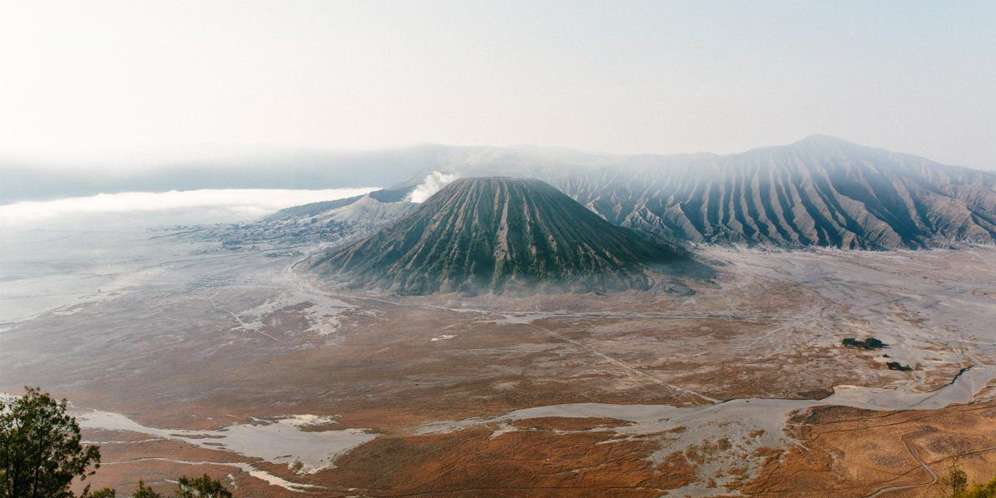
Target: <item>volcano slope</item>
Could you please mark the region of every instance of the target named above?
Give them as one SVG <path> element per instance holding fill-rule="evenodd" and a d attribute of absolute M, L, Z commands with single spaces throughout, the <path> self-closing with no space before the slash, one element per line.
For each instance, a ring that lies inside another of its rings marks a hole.
<path fill-rule="evenodd" d="M 629 167 L 624 173 L 618 168 L 607 168 L 553 183 L 577 200 L 607 218 L 610 222 L 651 233 L 665 233 L 682 240 L 724 244 L 774 245 L 784 247 L 826 246 L 850 249 L 881 249 L 946 247 L 958 242 L 993 244 L 996 239 L 996 174 L 944 165 L 926 159 L 853 144 L 832 137 L 814 136 L 790 145 L 757 149 L 729 156 L 702 155 L 677 157 L 659 164 Z"/>
<path fill-rule="evenodd" d="M 694 242 L 785 247 L 829 247 L 872 250 L 942 248 L 974 243 L 996 243 L 996 173 L 942 164 L 923 157 L 856 144 L 834 137 L 817 135 L 789 144 L 758 148 L 735 154 L 631 155 L 605 155 L 532 147 L 506 148 L 474 148 L 438 147 L 427 161 L 422 175 L 439 168 L 465 177 L 498 175 L 527 176 L 546 181 L 610 222 L 636 230 Z M 386 185 L 402 179 L 396 176 L 380 182 Z"/>
<path fill-rule="evenodd" d="M 437 292 L 477 293 L 524 289 L 537 284 L 546 289 L 556 287 L 576 291 L 604 291 L 651 287 L 654 281 L 647 270 L 669 264 L 675 267 L 691 267 L 691 259 L 686 251 L 675 243 L 645 238 L 628 229 L 612 225 L 550 185 L 537 180 L 492 177 L 463 179 L 455 181 L 430 198 L 411 214 L 367 238 L 347 246 L 334 249 L 318 258 L 312 265 L 321 272 L 346 274 L 353 286 L 382 288 L 401 294 L 427 294 Z"/>

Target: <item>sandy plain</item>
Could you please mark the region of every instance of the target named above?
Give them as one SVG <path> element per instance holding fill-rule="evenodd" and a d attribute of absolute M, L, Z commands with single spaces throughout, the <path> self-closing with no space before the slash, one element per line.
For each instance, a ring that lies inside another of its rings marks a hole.
<path fill-rule="evenodd" d="M 140 479 L 164 489 L 178 474 L 209 473 L 230 482 L 240 496 L 890 496 L 926 496 L 937 491 L 937 478 L 955 459 L 978 480 L 996 473 L 996 408 L 992 378 L 996 344 L 996 249 L 977 247 L 951 251 L 846 252 L 703 248 L 702 255 L 719 269 L 712 281 L 683 281 L 669 292 L 513 297 L 406 297 L 344 291 L 301 270 L 298 256 L 260 251 L 206 251 L 163 260 L 138 284 L 4 326 L 0 336 L 0 391 L 16 392 L 24 385 L 39 385 L 71 400 L 84 421 L 87 439 L 101 444 L 105 462 L 93 483 L 128 490 Z M 841 339 L 875 336 L 890 346 L 874 352 L 842 347 Z M 910 371 L 890 370 L 889 360 L 911 367 Z"/>

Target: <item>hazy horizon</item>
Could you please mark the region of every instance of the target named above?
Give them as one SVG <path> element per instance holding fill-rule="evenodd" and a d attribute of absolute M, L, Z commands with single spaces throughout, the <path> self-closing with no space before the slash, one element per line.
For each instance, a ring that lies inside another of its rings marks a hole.
<path fill-rule="evenodd" d="M 127 174 L 151 170 L 165 170 L 197 164 L 209 163 L 222 167 L 240 167 L 253 162 L 269 160 L 289 160 L 296 156 L 358 156 L 383 153 L 416 151 L 420 149 L 539 151 L 561 154 L 572 154 L 610 158 L 655 157 L 672 157 L 705 154 L 720 156 L 734 156 L 755 150 L 792 145 L 814 137 L 826 137 L 855 145 L 920 157 L 948 166 L 962 167 L 983 171 L 996 171 L 996 163 L 989 167 L 982 165 L 950 163 L 924 154 L 851 140 L 847 137 L 822 133 L 810 133 L 793 139 L 775 143 L 761 143 L 739 150 L 724 152 L 709 150 L 663 151 L 655 152 L 613 152 L 588 148 L 531 143 L 499 145 L 491 144 L 458 144 L 438 142 L 425 142 L 377 147 L 265 146 L 258 145 L 240 146 L 213 144 L 198 144 L 172 148 L 109 152 L 99 156 L 70 158 L 36 157 L 25 155 L 0 155 L 0 168 L 13 167 L 54 171 L 94 167 L 111 174 Z"/>
<path fill-rule="evenodd" d="M 136 157 L 146 162 L 188 157 L 204 149 L 247 150 L 375 150 L 422 144 L 505 146 L 528 144 L 616 154 L 734 153 L 761 146 L 790 143 L 816 133 L 972 168 L 996 170 L 996 129 L 988 117 L 996 113 L 996 59 L 995 5 L 983 1 L 958 4 L 778 1 L 749 4 L 714 2 L 565 2 L 484 4 L 355 2 L 206 2 L 135 3 L 108 0 L 82 3 L 10 2 L 0 6 L 0 54 L 5 62 L 5 79 L 0 85 L 0 159 L 49 162 L 98 169 L 114 158 L 130 169 Z"/>
<path fill-rule="evenodd" d="M 313 190 L 378 186 L 386 189 L 422 182 L 426 174 L 463 173 L 492 175 L 535 176 L 542 170 L 568 172 L 591 167 L 628 169 L 653 164 L 664 169 L 694 160 L 702 154 L 722 159 L 741 157 L 756 150 L 817 144 L 821 148 L 838 143 L 851 145 L 852 153 L 867 149 L 908 154 L 825 135 L 813 135 L 785 144 L 763 145 L 729 154 L 702 153 L 676 154 L 619 154 L 592 152 L 577 149 L 530 145 L 500 147 L 490 146 L 457 146 L 441 144 L 424 144 L 405 147 L 360 150 L 284 149 L 249 148 L 242 150 L 227 148 L 200 149 L 200 153 L 174 153 L 173 159 L 156 159 L 152 156 L 122 155 L 108 161 L 17 162 L 0 160 L 5 182 L 0 183 L 0 206 L 14 202 L 89 197 L 100 194 L 185 192 L 206 190 L 241 189 Z M 995 172 L 967 166 L 978 171 Z"/>

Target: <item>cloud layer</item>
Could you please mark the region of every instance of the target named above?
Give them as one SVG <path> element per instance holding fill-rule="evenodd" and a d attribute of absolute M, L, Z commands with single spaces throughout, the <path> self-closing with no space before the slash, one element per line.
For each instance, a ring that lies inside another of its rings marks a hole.
<path fill-rule="evenodd" d="M 201 211 L 205 214 L 203 223 L 244 219 L 249 220 L 290 206 L 355 196 L 374 190 L 373 188 L 351 188 L 347 189 L 307 190 L 265 189 L 223 189 L 156 192 L 131 192 L 67 198 L 47 201 L 29 201 L 0 205 L 0 227 L 21 227 L 33 225 L 43 225 L 77 218 L 82 215 L 131 214 L 146 216 L 157 214 L 174 214 Z"/>

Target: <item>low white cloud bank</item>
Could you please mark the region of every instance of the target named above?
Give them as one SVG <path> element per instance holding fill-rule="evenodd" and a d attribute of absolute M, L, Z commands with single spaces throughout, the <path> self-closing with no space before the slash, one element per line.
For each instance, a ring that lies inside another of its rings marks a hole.
<path fill-rule="evenodd" d="M 287 207 L 315 202 L 332 200 L 360 195 L 376 189 L 372 188 L 349 188 L 342 189 L 308 190 L 276 189 L 214 189 L 160 192 L 130 192 L 68 198 L 45 201 L 25 201 L 0 206 L 0 226 L 20 226 L 72 219 L 87 215 L 135 215 L 144 216 L 181 214 L 204 223 L 250 220 Z"/>
<path fill-rule="evenodd" d="M 409 197 L 410 201 L 416 203 L 422 203 L 437 192 L 446 185 L 458 178 L 457 174 L 444 173 L 439 171 L 434 171 L 426 176 L 422 183 L 417 186 L 412 192 Z"/>

